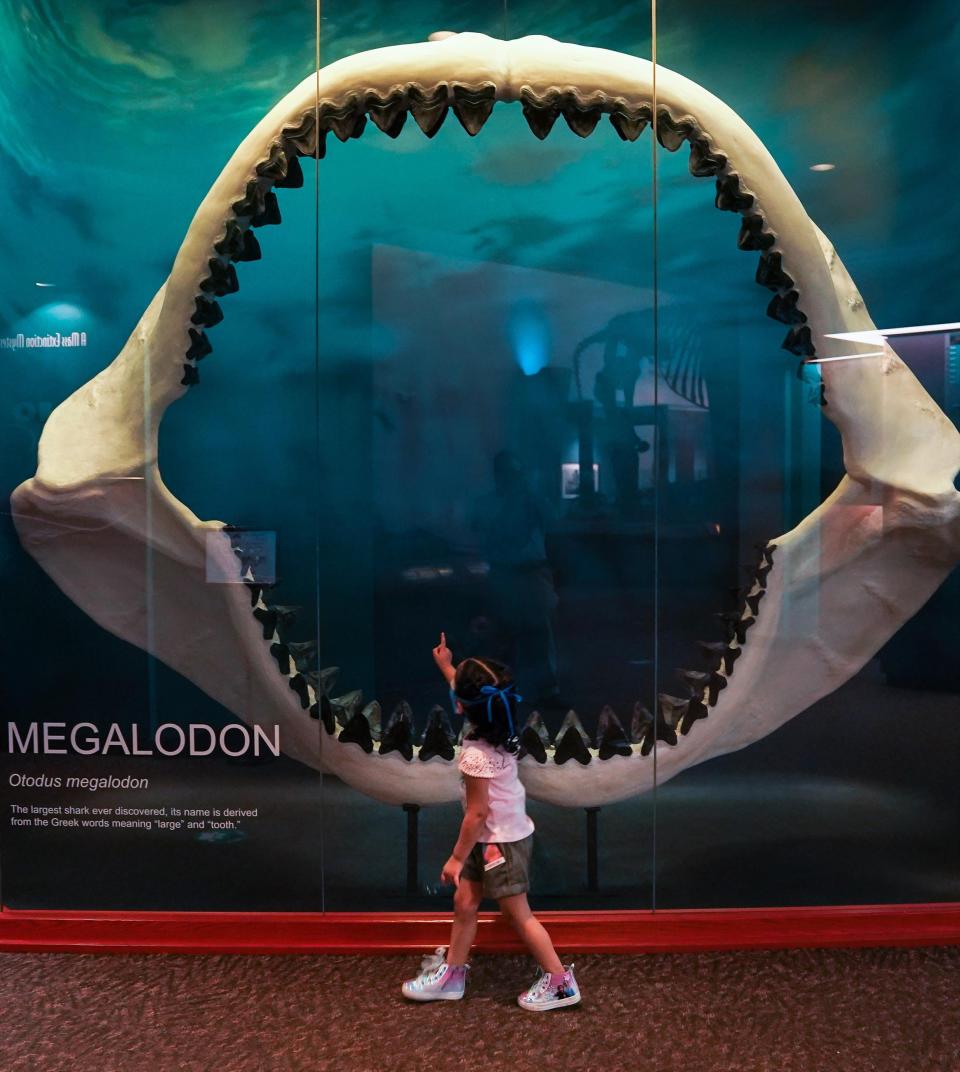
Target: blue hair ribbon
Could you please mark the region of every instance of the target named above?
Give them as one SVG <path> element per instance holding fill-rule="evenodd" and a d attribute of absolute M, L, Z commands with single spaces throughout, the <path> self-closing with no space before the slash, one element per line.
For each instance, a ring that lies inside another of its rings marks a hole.
<path fill-rule="evenodd" d="M 451 699 L 465 707 L 470 707 L 486 702 L 488 722 L 493 723 L 493 703 L 498 697 L 502 702 L 507 714 L 509 733 L 510 740 L 516 736 L 512 714 L 512 702 L 519 704 L 523 698 L 515 692 L 515 686 L 511 683 L 501 688 L 488 684 L 482 686 L 480 690 L 481 696 L 473 700 L 469 700 L 459 697 L 451 688 L 450 693 Z"/>

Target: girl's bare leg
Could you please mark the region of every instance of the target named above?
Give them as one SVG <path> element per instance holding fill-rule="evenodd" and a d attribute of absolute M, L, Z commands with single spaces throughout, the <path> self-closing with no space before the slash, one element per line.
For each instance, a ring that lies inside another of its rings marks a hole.
<path fill-rule="evenodd" d="M 544 971 L 559 974 L 564 971 L 548 933 L 530 910 L 526 893 L 499 899 L 499 906 L 501 911 L 522 939 L 533 956 Z"/>
<path fill-rule="evenodd" d="M 474 941 L 477 928 L 477 914 L 482 898 L 482 883 L 461 878 L 454 896 L 454 920 L 446 960 L 448 964 L 456 966 L 465 964 L 470 949 Z"/>

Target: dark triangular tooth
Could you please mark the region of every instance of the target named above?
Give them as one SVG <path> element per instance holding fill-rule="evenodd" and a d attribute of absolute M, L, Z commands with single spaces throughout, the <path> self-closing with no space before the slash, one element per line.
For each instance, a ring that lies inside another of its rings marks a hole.
<path fill-rule="evenodd" d="M 734 632 L 738 644 L 742 645 L 746 643 L 746 633 L 752 626 L 756 620 L 754 616 L 748 616 L 740 619 L 736 624 Z"/>
<path fill-rule="evenodd" d="M 290 673 L 291 663 L 288 648 L 282 641 L 274 641 L 270 646 L 270 653 L 275 659 L 279 669 L 282 674 L 287 675 Z"/>
<path fill-rule="evenodd" d="M 671 732 L 674 739 L 668 743 L 677 744 L 677 730 L 688 707 L 690 702 L 689 698 L 681 698 L 665 694 L 658 694 L 659 717 L 657 721 L 658 739 L 663 739 L 663 732 Z"/>
<path fill-rule="evenodd" d="M 775 236 L 764 232 L 764 218 L 759 215 L 750 215 L 743 218 L 737 241 L 738 249 L 745 251 L 764 251 L 770 248 L 775 242 Z"/>
<path fill-rule="evenodd" d="M 580 108 L 573 104 L 569 104 L 563 108 L 562 113 L 569 128 L 573 133 L 582 138 L 590 137 L 599 122 L 602 114 L 600 108 Z"/>
<path fill-rule="evenodd" d="M 303 115 L 299 123 L 295 126 L 283 129 L 281 136 L 288 155 L 307 156 L 312 156 L 314 152 L 314 143 L 313 134 L 315 122 L 315 113 L 313 107 Z"/>
<path fill-rule="evenodd" d="M 665 110 L 661 108 L 658 112 L 656 127 L 656 133 L 657 141 L 669 152 L 677 151 L 689 135 L 691 131 L 689 123 L 679 122 L 674 121 L 671 115 Z"/>
<path fill-rule="evenodd" d="M 258 164 L 255 169 L 258 176 L 278 185 L 280 180 L 287 174 L 288 168 L 287 150 L 282 142 L 278 141 L 271 146 L 269 156 Z"/>
<path fill-rule="evenodd" d="M 766 591 L 762 588 L 754 594 L 746 596 L 745 602 L 751 613 L 755 617 L 759 614 L 759 604 Z"/>
<path fill-rule="evenodd" d="M 203 332 L 193 328 L 188 329 L 191 344 L 184 356 L 189 360 L 196 361 L 201 359 L 211 353 L 213 349 L 206 336 Z"/>
<path fill-rule="evenodd" d="M 727 640 L 731 641 L 735 638 L 740 645 L 745 644 L 745 635 L 747 631 L 755 622 L 755 617 L 743 617 L 737 612 L 722 612 L 716 615 L 725 623 L 727 630 Z"/>
<path fill-rule="evenodd" d="M 707 139 L 699 138 L 690 141 L 689 171 L 695 177 L 713 177 L 723 170 L 727 163 L 727 158 L 723 153 L 711 151 Z"/>
<path fill-rule="evenodd" d="M 358 711 L 349 718 L 337 739 L 343 743 L 356 743 L 369 755 L 373 750 L 373 741 L 368 721 L 362 712 Z"/>
<path fill-rule="evenodd" d="M 335 683 L 339 674 L 339 667 L 325 667 L 317 671 L 308 671 L 307 674 L 308 679 L 318 693 L 329 694 Z"/>
<path fill-rule="evenodd" d="M 361 690 L 352 690 L 344 694 L 330 699 L 331 705 L 341 725 L 345 725 L 356 712 L 360 711 L 363 705 L 363 694 Z"/>
<path fill-rule="evenodd" d="M 261 584 L 254 582 L 244 582 L 249 592 L 251 600 L 251 607 L 255 608 L 263 591 L 263 587 Z"/>
<path fill-rule="evenodd" d="M 334 735 L 336 728 L 336 721 L 332 705 L 326 694 L 321 693 L 317 701 L 312 704 L 309 711 L 312 718 L 321 720 L 325 730 L 330 735 Z"/>
<path fill-rule="evenodd" d="M 805 323 L 807 319 L 806 314 L 798 307 L 799 295 L 797 291 L 791 290 L 785 294 L 775 293 L 768 306 L 766 312 L 767 316 L 789 325 Z"/>
<path fill-rule="evenodd" d="M 262 259 L 262 252 L 258 240 L 252 230 L 248 229 L 243 232 L 241 244 L 239 251 L 234 255 L 233 259 L 239 262 L 250 262 Z"/>
<path fill-rule="evenodd" d="M 389 109 L 385 108 L 370 108 L 369 114 L 375 125 L 388 136 L 395 139 L 399 136 L 405 124 L 408 113 L 405 105 L 401 102 L 396 106 Z"/>
<path fill-rule="evenodd" d="M 532 132 L 538 139 L 543 140 L 547 137 L 560 114 L 560 108 L 555 105 L 537 106 L 524 102 L 522 108 L 523 114 Z"/>
<path fill-rule="evenodd" d="M 575 712 L 571 710 L 567 714 L 557 734 L 554 759 L 557 764 L 562 764 L 573 758 L 584 766 L 592 760 L 588 745 L 589 739 Z"/>
<path fill-rule="evenodd" d="M 374 700 L 369 703 L 364 707 L 362 712 L 367 721 L 372 740 L 379 741 L 381 736 L 381 708 L 379 703 Z"/>
<path fill-rule="evenodd" d="M 291 656 L 298 670 L 302 672 L 307 670 L 315 655 L 317 650 L 317 643 L 313 640 L 301 642 L 287 642 L 287 646 Z"/>
<path fill-rule="evenodd" d="M 647 732 L 653 725 L 654 719 L 652 713 L 638 700 L 633 707 L 631 722 L 630 739 L 632 743 L 642 743 Z"/>
<path fill-rule="evenodd" d="M 296 153 L 289 153 L 287 160 L 286 173 L 275 181 L 275 187 L 286 189 L 302 188 L 304 184 L 304 178 L 302 168 Z"/>
<path fill-rule="evenodd" d="M 416 86 L 412 86 L 409 91 L 409 107 L 410 111 L 421 130 L 428 138 L 434 137 L 444 122 L 448 111 L 448 94 L 446 85 L 441 85 L 431 94 L 425 93 Z"/>
<path fill-rule="evenodd" d="M 682 735 L 687 735 L 693 725 L 698 720 L 708 718 L 708 710 L 705 704 L 700 700 L 696 698 L 692 698 L 687 704 L 681 715 L 677 725 L 679 730 Z"/>
<path fill-rule="evenodd" d="M 273 191 L 269 191 L 264 194 L 264 206 L 263 211 L 253 216 L 250 222 L 252 227 L 258 227 L 268 225 L 279 225 L 282 221 L 278 199 Z"/>
<path fill-rule="evenodd" d="M 436 704 L 430 711 L 421 741 L 421 746 L 419 752 L 419 759 L 424 762 L 438 755 L 447 761 L 454 759 L 454 737 L 447 713 L 444 708 Z"/>
<path fill-rule="evenodd" d="M 615 755 L 628 757 L 633 755 L 632 748 L 621 723 L 612 708 L 608 705 L 603 708 L 599 717 L 596 741 L 600 760 L 606 760 Z"/>
<path fill-rule="evenodd" d="M 214 244 L 214 249 L 221 257 L 227 257 L 232 260 L 238 260 L 243 248 L 243 240 L 246 229 L 241 227 L 235 218 L 231 218 L 226 221 L 223 237 Z"/>
<path fill-rule="evenodd" d="M 699 642 L 699 645 L 704 652 L 711 670 L 717 670 L 722 668 L 727 677 L 732 676 L 734 663 L 741 653 L 741 649 L 724 642 Z"/>
<path fill-rule="evenodd" d="M 762 588 L 766 589 L 767 578 L 772 568 L 772 565 L 764 562 L 754 569 L 754 576 L 757 583 Z"/>
<path fill-rule="evenodd" d="M 208 262 L 209 274 L 200 284 L 201 289 L 218 297 L 237 292 L 239 287 L 236 271 L 232 263 L 225 263 L 216 258 L 211 258 Z"/>
<path fill-rule="evenodd" d="M 633 142 L 637 139 L 649 123 L 650 119 L 649 113 L 630 114 L 619 111 L 610 114 L 610 122 L 622 140 Z"/>
<path fill-rule="evenodd" d="M 731 172 L 726 175 L 718 177 L 716 185 L 716 193 L 715 204 L 718 209 L 741 213 L 749 211 L 754 203 L 754 196 L 742 190 L 738 173 Z"/>
<path fill-rule="evenodd" d="M 209 328 L 219 323 L 223 318 L 223 313 L 219 303 L 212 299 L 197 295 L 195 299 L 195 312 L 191 318 L 191 322 L 200 326 Z"/>
<path fill-rule="evenodd" d="M 710 672 L 687 670 L 678 670 L 678 677 L 686 683 L 693 697 L 700 700 L 706 694 L 708 706 L 716 706 L 719 692 L 726 688 L 727 681 L 725 676 L 716 669 Z"/>
<path fill-rule="evenodd" d="M 709 686 L 712 676 L 711 672 L 683 669 L 681 668 L 676 671 L 678 679 L 682 681 L 688 688 L 693 696 L 699 693 L 701 693 Z"/>
<path fill-rule="evenodd" d="M 402 93 L 397 93 L 387 98 L 375 98 L 368 100 L 367 109 L 369 117 L 380 130 L 392 138 L 398 137 L 406 121 L 407 115 L 407 107 Z"/>
<path fill-rule="evenodd" d="M 305 711 L 310 705 L 310 697 L 308 689 L 308 682 L 306 678 L 303 674 L 297 673 L 289 679 L 290 688 L 297 693 L 300 699 L 301 706 Z"/>
<path fill-rule="evenodd" d="M 258 215 L 264 211 L 266 195 L 266 189 L 258 179 L 252 179 L 247 183 L 244 196 L 236 202 L 232 203 L 231 208 L 235 216 L 250 217 Z"/>
<path fill-rule="evenodd" d="M 791 327 L 781 346 L 786 350 L 797 356 L 814 357 L 816 352 L 812 340 L 812 335 L 810 327 L 806 325 Z"/>
<path fill-rule="evenodd" d="M 777 547 L 776 543 L 767 542 L 759 542 L 754 545 L 762 561 L 772 566 L 773 562 L 773 556 Z"/>
<path fill-rule="evenodd" d="M 355 96 L 351 96 L 350 100 L 345 104 L 338 107 L 328 104 L 321 107 L 320 123 L 323 129 L 330 131 L 343 142 L 349 142 L 350 137 L 360 137 L 366 125 L 366 117 Z"/>
<path fill-rule="evenodd" d="M 476 89 L 455 85 L 452 90 L 453 94 L 453 111 L 463 127 L 470 136 L 474 136 L 478 133 L 489 118 L 495 105 L 496 87 L 491 85 Z"/>
<path fill-rule="evenodd" d="M 543 721 L 539 711 L 534 710 L 529 716 L 524 726 L 524 729 L 530 729 L 535 732 L 545 747 L 550 747 L 552 743 L 551 737 L 548 729 Z"/>
<path fill-rule="evenodd" d="M 518 759 L 529 753 L 538 763 L 545 763 L 547 759 L 546 749 L 551 743 L 549 733 L 538 711 L 534 711 L 528 718 L 520 737 L 520 747 Z"/>
<path fill-rule="evenodd" d="M 195 366 L 190 364 L 183 364 L 183 373 L 180 383 L 185 386 L 193 386 L 199 384 L 200 381 L 199 374 Z"/>
<path fill-rule="evenodd" d="M 782 256 L 779 251 L 765 253 L 760 257 L 755 279 L 757 284 L 772 290 L 784 290 L 793 287 L 794 281 L 782 268 Z"/>
<path fill-rule="evenodd" d="M 413 728 L 412 711 L 406 702 L 402 700 L 393 711 L 383 732 L 379 748 L 379 754 L 384 755 L 394 751 L 399 751 L 408 761 L 413 759 Z"/>

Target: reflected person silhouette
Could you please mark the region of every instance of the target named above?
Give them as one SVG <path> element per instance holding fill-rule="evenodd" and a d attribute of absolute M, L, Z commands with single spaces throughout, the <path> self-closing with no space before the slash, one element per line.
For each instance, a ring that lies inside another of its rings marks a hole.
<path fill-rule="evenodd" d="M 513 666 L 521 693 L 540 707 L 562 706 L 558 688 L 554 614 L 559 601 L 546 551 L 546 533 L 557 521 L 552 505 L 531 488 L 522 461 L 512 451 L 502 450 L 493 459 L 494 490 L 475 501 L 470 524 L 477 536 L 490 567 L 487 588 L 487 612 L 494 626 L 490 642 L 497 657 Z"/>

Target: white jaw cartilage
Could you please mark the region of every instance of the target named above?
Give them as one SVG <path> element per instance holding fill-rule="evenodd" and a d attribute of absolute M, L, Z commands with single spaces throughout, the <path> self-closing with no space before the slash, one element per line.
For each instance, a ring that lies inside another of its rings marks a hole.
<path fill-rule="evenodd" d="M 283 642 L 286 609 L 271 607 L 257 585 L 206 583 L 208 557 L 225 576 L 242 577 L 226 525 L 200 520 L 163 485 L 157 462 L 157 429 L 167 407 L 198 381 L 197 364 L 211 349 L 206 333 L 223 317 L 217 299 L 238 289 L 234 263 L 260 257 L 253 228 L 281 221 L 274 188 L 301 185 L 300 156 L 323 155 L 324 139 L 360 137 L 367 118 L 394 137 L 409 115 L 431 137 L 451 110 L 469 134 L 477 135 L 498 102 L 519 101 L 533 133 L 542 139 L 560 116 L 584 138 L 606 114 L 623 139 L 634 141 L 653 119 L 653 66 L 642 59 L 534 36 L 506 43 L 477 34 L 459 34 L 426 43 L 383 48 L 339 61 L 302 81 L 243 140 L 195 213 L 171 272 L 115 361 L 53 411 L 40 438 L 38 472 L 11 496 L 15 522 L 23 545 L 70 598 L 104 628 L 159 657 L 249 725 L 280 726 L 284 752 L 385 802 L 426 804 L 452 800 L 459 795 L 455 745 L 443 712 L 432 712 L 421 743 L 413 745 L 411 712 L 403 704 L 380 731 L 380 708 L 354 695 L 328 699 L 329 679 L 306 670 L 308 651 Z M 651 789 L 657 743 L 657 781 L 763 737 L 850 678 L 935 591 L 960 556 L 959 433 L 891 348 L 884 343 L 882 356 L 820 364 L 826 414 L 842 432 L 846 475 L 834 493 L 795 529 L 762 545 L 754 577 L 737 610 L 724 616 L 727 640 L 704 646 L 708 668 L 686 674 L 690 697 L 661 696 L 656 721 L 639 704 L 627 729 L 606 709 L 593 748 L 572 716 L 551 744 L 538 716 L 524 729 L 521 774 L 530 796 L 563 805 L 597 806 Z M 672 152 L 688 141 L 692 175 L 716 178 L 717 207 L 742 216 L 738 246 L 760 253 L 756 280 L 772 292 L 768 314 L 790 326 L 784 347 L 805 359 L 870 353 L 877 346 L 829 339 L 829 334 L 873 328 L 862 300 L 829 242 L 815 226 L 761 142 L 734 112 L 695 83 L 658 66 L 655 131 L 662 146 Z M 143 570 L 149 546 L 153 566 L 149 600 Z"/>

